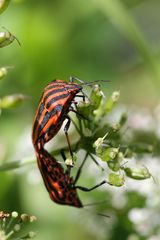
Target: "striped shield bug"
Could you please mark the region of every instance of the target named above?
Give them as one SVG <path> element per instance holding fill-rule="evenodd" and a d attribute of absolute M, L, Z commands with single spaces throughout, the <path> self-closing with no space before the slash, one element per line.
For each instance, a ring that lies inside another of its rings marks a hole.
<path fill-rule="evenodd" d="M 62 80 L 55 80 L 50 83 L 45 87 L 35 116 L 33 125 L 32 138 L 33 144 L 36 149 L 37 145 L 37 144 L 41 144 L 42 146 L 57 134 L 61 127 L 65 119 L 66 120 L 67 118 L 67 122 L 64 128 L 64 130 L 67 140 L 71 156 L 73 156 L 70 145 L 70 143 L 68 135 L 68 130 L 71 121 L 69 116 L 68 115 L 69 110 L 70 112 L 70 107 L 75 97 L 82 89 L 82 87 L 76 83 L 72 82 L 67 83 Z"/>
<path fill-rule="evenodd" d="M 108 181 L 103 181 L 91 188 L 81 187 L 83 186 L 77 186 L 76 184 L 80 176 L 82 168 L 86 160 L 88 155 L 87 154 L 78 170 L 75 179 L 74 179 L 70 176 L 70 172 L 68 170 L 64 171 L 64 170 L 60 163 L 43 148 L 36 152 L 38 165 L 45 185 L 48 192 L 52 201 L 62 205 L 68 205 L 73 206 L 78 208 L 82 208 L 85 206 L 78 197 L 77 190 L 78 189 L 82 191 L 88 192 L 106 183 Z"/>
<path fill-rule="evenodd" d="M 75 78 L 71 78 L 70 82 L 66 82 L 62 80 L 55 80 L 50 83 L 45 87 L 38 106 L 35 116 L 33 124 L 32 137 L 33 144 L 36 149 L 37 144 L 41 144 L 42 146 L 46 143 L 56 135 L 60 129 L 65 119 L 67 119 L 67 122 L 64 128 L 64 130 L 67 140 L 71 156 L 74 157 L 71 150 L 70 143 L 68 135 L 68 129 L 70 125 L 71 120 L 68 114 L 70 110 L 76 112 L 71 106 L 73 101 L 74 101 L 75 97 L 79 96 L 85 99 L 85 95 L 82 91 L 82 85 L 93 85 L 94 82 L 89 83 L 85 83 L 80 80 L 80 84 L 75 83 L 74 81 Z M 79 92 L 82 92 L 82 95 L 78 95 Z"/>
<path fill-rule="evenodd" d="M 74 102 L 75 97 L 79 96 L 85 99 L 85 95 L 82 90 L 82 85 L 91 85 L 96 82 L 88 83 L 84 83 L 81 79 L 79 84 L 75 83 L 72 77 L 70 82 L 66 82 L 62 80 L 55 80 L 50 83 L 45 87 L 38 106 L 33 123 L 32 136 L 32 140 L 36 153 L 38 165 L 46 187 L 49 193 L 52 200 L 57 203 L 62 204 L 69 205 L 80 208 L 84 206 L 80 200 L 77 193 L 77 189 L 88 192 L 106 183 L 105 180 L 101 182 L 92 188 L 88 188 L 76 185 L 81 173 L 82 168 L 87 158 L 88 154 L 86 156 L 80 167 L 74 180 L 70 175 L 70 167 L 65 171 L 59 162 L 44 149 L 44 145 L 57 134 L 61 127 L 64 121 L 64 120 L 68 119 L 64 129 L 67 140 L 71 157 L 73 157 L 73 154 L 71 150 L 70 143 L 68 135 L 68 129 L 70 125 L 70 118 L 68 115 L 69 111 L 74 109 L 71 108 L 73 100 Z M 83 95 L 79 95 L 80 91 Z"/>

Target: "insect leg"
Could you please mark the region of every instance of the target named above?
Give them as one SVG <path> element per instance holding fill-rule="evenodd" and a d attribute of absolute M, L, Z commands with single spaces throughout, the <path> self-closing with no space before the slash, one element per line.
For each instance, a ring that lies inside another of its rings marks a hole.
<path fill-rule="evenodd" d="M 77 188 L 83 191 L 91 191 L 106 183 L 107 183 L 104 179 L 102 182 L 98 184 L 91 188 L 88 188 L 80 186 L 75 186 L 75 188 Z M 75 185 L 78 180 L 80 176 L 82 169 L 82 168 L 84 165 L 87 159 L 88 155 L 88 153 L 86 153 L 85 157 L 82 163 L 79 168 L 76 176 L 74 182 Z"/>
<path fill-rule="evenodd" d="M 65 174 L 69 175 L 70 177 L 71 170 L 71 166 L 67 165 L 67 170 L 66 168 Z M 62 148 L 60 152 L 63 159 L 65 163 L 66 160 L 66 157 L 63 149 Z"/>
<path fill-rule="evenodd" d="M 66 137 L 69 149 L 70 154 L 72 159 L 72 164 L 74 164 L 73 161 L 73 153 L 71 149 L 71 146 L 68 134 L 68 130 L 70 126 L 71 120 L 69 116 L 66 116 L 66 117 L 68 120 L 64 128 L 64 130 Z"/>
<path fill-rule="evenodd" d="M 89 155 L 92 159 L 96 165 L 100 167 L 103 172 L 105 170 L 97 161 L 92 154 L 89 154 Z"/>
<path fill-rule="evenodd" d="M 80 166 L 77 172 L 74 182 L 75 185 L 78 180 L 80 176 L 81 172 L 86 160 L 87 160 L 88 154 L 87 152 L 85 156 L 85 157 Z"/>
<path fill-rule="evenodd" d="M 65 163 L 66 158 L 63 148 L 62 150 L 61 148 L 60 153 Z"/>
<path fill-rule="evenodd" d="M 93 187 L 89 188 L 84 187 L 80 186 L 75 186 L 76 189 L 79 189 L 83 191 L 88 192 L 93 190 L 97 188 L 106 183 L 108 182 L 104 180 L 103 181 Z"/>
<path fill-rule="evenodd" d="M 80 95 L 76 94 L 76 97 L 83 98 L 85 97 L 84 94 Z"/>
<path fill-rule="evenodd" d="M 73 106 L 72 108 L 71 106 L 69 110 L 75 113 L 84 119 L 89 121 L 89 119 L 88 119 L 82 115 L 82 114 L 77 111 L 73 109 Z"/>

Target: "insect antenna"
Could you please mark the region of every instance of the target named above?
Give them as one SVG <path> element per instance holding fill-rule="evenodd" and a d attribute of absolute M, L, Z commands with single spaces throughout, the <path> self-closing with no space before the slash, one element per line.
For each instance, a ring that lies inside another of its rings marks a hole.
<path fill-rule="evenodd" d="M 84 81 L 74 76 L 70 76 L 69 81 L 70 79 L 70 82 L 80 81 L 78 82 L 82 83 L 86 83 Z"/>
<path fill-rule="evenodd" d="M 105 201 L 94 202 L 85 204 L 82 205 L 85 207 L 90 206 L 99 205 L 106 204 L 107 201 L 103 200 Z"/>
<path fill-rule="evenodd" d="M 85 204 L 83 204 L 84 209 L 83 207 L 83 209 L 87 211 L 91 212 L 99 216 L 105 217 L 106 218 L 110 218 L 110 216 L 106 214 L 102 213 L 96 213 L 91 211 L 90 209 L 86 208 L 86 207 L 90 206 L 88 207 L 92 206 L 96 206 L 99 205 L 106 204 L 107 201 L 99 201 L 101 202 L 96 202 Z"/>
<path fill-rule="evenodd" d="M 96 80 L 89 82 L 85 82 L 81 84 L 78 85 L 81 85 L 91 86 L 94 85 L 95 83 L 104 82 L 111 82 L 108 80 Z"/>
<path fill-rule="evenodd" d="M 85 82 L 85 81 L 80 79 L 76 77 L 71 76 L 70 78 L 70 82 L 78 81 L 81 83 L 78 85 L 82 85 L 83 87 L 83 85 L 90 86 L 94 85 L 94 83 L 105 82 L 110 82 L 110 80 L 96 80 L 89 82 Z"/>
<path fill-rule="evenodd" d="M 99 216 L 101 216 L 107 218 L 112 218 L 110 216 L 102 213 L 98 213 L 92 212 L 93 213 Z M 91 212 L 89 209 L 83 209 L 89 212 Z"/>

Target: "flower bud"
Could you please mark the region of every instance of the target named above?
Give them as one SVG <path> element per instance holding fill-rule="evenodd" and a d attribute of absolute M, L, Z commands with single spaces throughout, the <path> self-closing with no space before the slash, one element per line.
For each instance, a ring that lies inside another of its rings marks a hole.
<path fill-rule="evenodd" d="M 117 124 L 113 124 L 112 127 L 113 131 L 115 132 L 119 131 L 121 127 L 119 123 L 115 123 Z"/>
<path fill-rule="evenodd" d="M 120 92 L 116 91 L 112 93 L 112 95 L 107 101 L 104 106 L 104 112 L 110 112 L 112 109 L 114 105 L 118 100 L 120 95 Z"/>
<path fill-rule="evenodd" d="M 124 156 L 122 152 L 119 152 L 119 148 L 110 148 L 108 151 L 108 153 L 103 155 L 102 158 L 102 160 L 107 161 L 108 166 L 111 170 L 116 172 L 120 170 L 121 167 L 121 163 L 124 158 Z"/>
<path fill-rule="evenodd" d="M 4 47 L 11 44 L 15 39 L 16 39 L 20 46 L 20 43 L 17 38 L 13 35 L 7 30 L 8 31 L 4 31 L 0 32 L 0 48 Z"/>
<path fill-rule="evenodd" d="M 16 107 L 18 105 L 25 99 L 28 97 L 22 94 L 13 94 L 15 95 L 10 95 L 3 97 L 0 101 L 0 108 L 4 108 L 4 109 Z"/>
<path fill-rule="evenodd" d="M 107 162 L 108 166 L 112 171 L 116 172 L 120 170 L 121 165 L 119 161 L 116 160 L 118 159 L 110 161 Z"/>
<path fill-rule="evenodd" d="M 0 80 L 4 77 L 6 76 L 7 72 L 7 68 L 6 67 L 2 67 L 1 69 L 0 67 Z"/>
<path fill-rule="evenodd" d="M 98 154 L 102 154 L 103 148 L 102 144 L 103 144 L 104 141 L 103 138 L 99 138 L 94 142 L 93 147 L 96 148 L 96 153 Z"/>
<path fill-rule="evenodd" d="M 120 148 L 105 148 L 107 149 L 103 150 L 103 152 L 101 156 L 102 160 L 107 162 L 108 161 L 115 159 L 118 153 L 119 149 Z"/>
<path fill-rule="evenodd" d="M 8 7 L 10 0 L 1 0 L 0 3 L 0 14 Z"/>
<path fill-rule="evenodd" d="M 104 97 L 104 95 L 99 86 L 100 85 L 94 85 L 90 96 L 91 103 L 93 104 L 95 110 L 96 109 L 99 107 L 99 106 L 103 97 Z"/>
<path fill-rule="evenodd" d="M 115 91 L 115 93 L 114 91 L 111 97 L 111 98 L 113 102 L 114 103 L 118 101 L 120 94 L 120 92 L 119 91 Z"/>
<path fill-rule="evenodd" d="M 15 233 L 16 232 L 20 231 L 21 228 L 20 224 L 15 224 L 14 229 Z"/>
<path fill-rule="evenodd" d="M 11 213 L 12 218 L 17 218 L 18 216 L 18 212 L 14 211 Z"/>
<path fill-rule="evenodd" d="M 37 220 L 37 217 L 33 215 L 34 216 L 30 216 L 30 222 L 33 222 Z"/>
<path fill-rule="evenodd" d="M 36 235 L 36 233 L 32 231 L 31 230 L 28 234 L 28 238 L 30 238 L 30 239 L 35 237 Z"/>
<path fill-rule="evenodd" d="M 111 185 L 118 187 L 120 187 L 124 185 L 125 180 L 123 175 L 114 173 L 110 173 L 108 179 L 108 183 Z"/>
<path fill-rule="evenodd" d="M 104 137 L 100 138 L 98 138 L 93 144 L 93 148 L 94 146 L 97 156 L 98 154 L 100 157 L 103 152 L 104 146 L 103 148 L 104 141 L 106 137 L 108 134 L 107 132 Z"/>
<path fill-rule="evenodd" d="M 24 237 L 23 235 L 21 239 L 30 239 L 35 237 L 36 235 L 36 233 L 32 231 L 28 232 Z"/>
<path fill-rule="evenodd" d="M 94 111 L 95 117 L 95 121 L 98 122 L 101 118 L 102 117 L 106 115 L 106 113 L 110 112 L 115 104 L 118 100 L 120 93 L 118 92 L 113 92 L 112 95 L 106 102 L 102 101 L 101 102 L 101 103 L 97 109 L 95 110 Z"/>
<path fill-rule="evenodd" d="M 71 157 L 71 156 L 67 158 L 66 158 L 65 162 L 66 166 L 68 166 L 73 167 L 75 162 L 76 162 L 77 158 L 77 156 L 74 152 L 72 158 Z"/>
<path fill-rule="evenodd" d="M 140 169 L 131 168 L 127 167 L 128 168 L 124 168 L 124 170 L 127 176 L 134 179 L 139 180 L 143 180 L 151 177 L 151 175 L 149 171 L 146 167 L 144 167 Z"/>
<path fill-rule="evenodd" d="M 74 167 L 73 166 L 73 160 L 71 158 L 67 158 L 65 161 L 66 166 Z"/>
<path fill-rule="evenodd" d="M 30 218 L 28 214 L 21 214 L 21 216 L 20 217 L 22 222 L 24 223 L 25 222 L 29 222 Z"/>

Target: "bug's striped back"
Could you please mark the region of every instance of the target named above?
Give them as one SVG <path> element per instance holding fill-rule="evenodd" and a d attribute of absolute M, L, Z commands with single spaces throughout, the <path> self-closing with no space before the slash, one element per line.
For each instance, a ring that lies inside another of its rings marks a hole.
<path fill-rule="evenodd" d="M 69 205 L 74 206 L 79 208 L 83 207 L 83 206 L 77 194 L 73 179 L 69 175 L 64 173 L 64 169 L 62 167 L 46 150 L 42 148 L 37 153 L 37 157 L 38 165 L 46 187 L 49 193 L 50 197 L 54 202 L 64 205 Z"/>
<path fill-rule="evenodd" d="M 76 94 L 82 90 L 81 86 L 75 83 L 71 82 L 66 82 L 62 80 L 55 80 L 48 84 L 45 88 L 39 103 L 33 124 L 32 138 L 35 148 L 39 141 L 43 145 L 56 135 L 63 123 L 65 119 L 70 107 L 72 102 L 76 95 Z"/>

